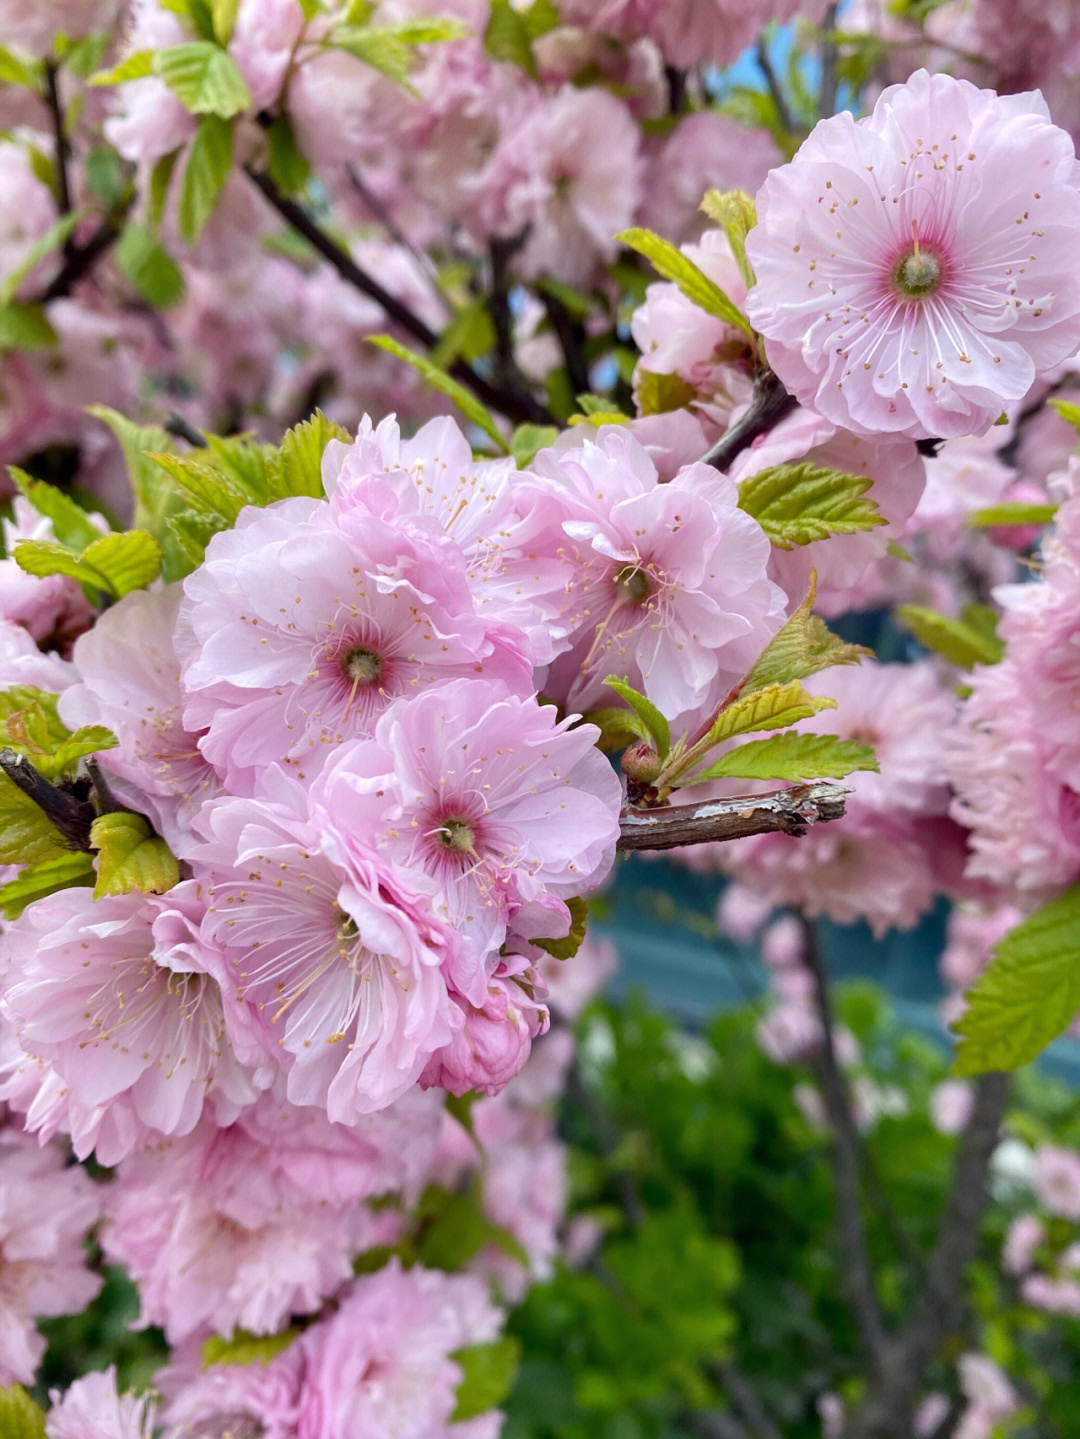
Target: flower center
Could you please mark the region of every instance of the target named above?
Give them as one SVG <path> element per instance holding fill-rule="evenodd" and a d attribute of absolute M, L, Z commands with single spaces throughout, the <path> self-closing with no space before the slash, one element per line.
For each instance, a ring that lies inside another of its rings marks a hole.
<path fill-rule="evenodd" d="M 381 657 L 370 648 L 360 646 L 348 651 L 344 657 L 343 664 L 343 671 L 356 687 L 365 687 L 375 684 L 380 677 L 383 665 Z"/>
<path fill-rule="evenodd" d="M 654 592 L 652 579 L 644 569 L 631 565 L 623 566 L 615 575 L 613 583 L 617 596 L 621 601 L 637 606 L 643 606 Z"/>
<path fill-rule="evenodd" d="M 436 831 L 435 837 L 442 846 L 453 853 L 464 854 L 473 852 L 475 845 L 475 831 L 473 826 L 468 820 L 458 817 L 446 817 Z"/>
<path fill-rule="evenodd" d="M 921 249 L 916 239 L 912 249 L 902 258 L 897 266 L 894 277 L 896 287 L 903 296 L 912 299 L 920 299 L 930 294 L 939 287 L 942 279 L 942 267 L 939 259 L 933 252 Z"/>

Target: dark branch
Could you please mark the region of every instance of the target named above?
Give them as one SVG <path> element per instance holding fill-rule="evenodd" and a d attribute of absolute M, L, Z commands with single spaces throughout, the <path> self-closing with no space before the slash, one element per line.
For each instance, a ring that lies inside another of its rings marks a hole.
<path fill-rule="evenodd" d="M 66 133 L 58 80 L 58 66 L 54 60 L 48 59 L 45 63 L 46 102 L 50 115 L 53 133 L 56 175 L 56 188 L 58 208 L 61 215 L 69 215 L 73 209 L 68 167 L 70 150 Z M 70 235 L 64 245 L 65 256 L 69 258 L 73 252 Z"/>
<path fill-rule="evenodd" d="M 757 47 L 756 56 L 770 95 L 776 108 L 779 121 L 788 134 L 795 134 L 796 127 L 765 42 L 761 39 Z"/>
<path fill-rule="evenodd" d="M 578 395 L 589 391 L 591 383 L 584 347 L 586 336 L 585 327 L 572 314 L 559 297 L 546 287 L 542 285 L 537 288 L 549 320 L 557 338 L 574 394 Z"/>
<path fill-rule="evenodd" d="M 833 1167 L 836 1189 L 836 1221 L 841 1250 L 842 1280 L 855 1318 L 859 1340 L 875 1375 L 882 1362 L 885 1340 L 884 1322 L 875 1287 L 866 1236 L 859 1171 L 860 1140 L 846 1081 L 838 1061 L 828 981 L 814 925 L 805 924 L 806 964 L 812 978 L 815 1008 L 822 1032 L 822 1041 L 816 1053 L 816 1065 L 833 1140 Z"/>
<path fill-rule="evenodd" d="M 377 303 L 391 321 L 427 349 L 435 348 L 439 338 L 424 321 L 357 264 L 350 255 L 327 234 L 303 207 L 285 195 L 270 176 L 248 166 L 245 172 L 275 210 L 325 258 L 343 279 Z M 516 423 L 552 423 L 552 416 L 531 394 L 506 391 L 492 385 L 459 357 L 449 366 L 449 373 L 468 388 L 487 405 Z"/>
<path fill-rule="evenodd" d="M 849 788 L 819 781 L 761 795 L 741 796 L 689 805 L 624 810 L 620 820 L 619 850 L 657 850 L 712 841 L 723 841 L 776 831 L 796 836 L 804 834 L 809 826 L 842 817 Z"/>
<path fill-rule="evenodd" d="M 120 235 L 127 212 L 128 204 L 117 212 L 102 220 L 95 231 L 81 244 L 74 246 L 68 254 L 62 267 L 37 297 L 37 303 L 45 303 L 69 295 L 78 281 L 88 274 L 97 260 L 113 245 Z"/>
<path fill-rule="evenodd" d="M 735 458 L 756 439 L 770 430 L 797 406 L 797 401 L 787 391 L 779 379 L 770 370 L 756 378 L 751 404 L 737 422 L 729 428 L 703 457 L 703 461 L 725 472 Z"/>
<path fill-rule="evenodd" d="M 43 811 L 71 848 L 91 853 L 90 832 L 95 815 L 94 809 L 68 792 L 49 783 L 26 758 L 10 748 L 0 748 L 0 770 Z"/>
<path fill-rule="evenodd" d="M 838 6 L 834 3 L 827 8 L 823 21 L 823 37 L 820 54 L 821 78 L 819 93 L 819 116 L 826 119 L 835 113 L 837 97 L 838 75 L 838 50 L 835 34 Z"/>

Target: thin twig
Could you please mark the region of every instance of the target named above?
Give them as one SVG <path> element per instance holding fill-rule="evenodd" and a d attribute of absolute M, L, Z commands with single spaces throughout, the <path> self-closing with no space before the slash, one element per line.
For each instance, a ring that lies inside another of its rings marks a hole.
<path fill-rule="evenodd" d="M 450 319 L 454 318 L 456 312 L 453 304 L 441 286 L 436 268 L 429 256 L 415 245 L 397 222 L 390 211 L 370 188 L 352 165 L 347 165 L 346 172 L 350 183 L 364 204 L 396 243 L 410 255 L 421 274 L 430 286 Z"/>
<path fill-rule="evenodd" d="M 58 79 L 59 67 L 54 60 L 48 58 L 45 62 L 46 102 L 50 115 L 53 134 L 56 176 L 56 188 L 59 213 L 63 216 L 69 215 L 73 208 L 68 166 L 70 150 L 66 132 Z M 64 255 L 69 260 L 75 250 L 70 234 L 64 242 Z"/>
<path fill-rule="evenodd" d="M 783 1435 L 763 1406 L 753 1388 L 740 1372 L 728 1363 L 721 1363 L 709 1372 L 743 1421 L 752 1439 L 784 1439 Z"/>
<path fill-rule="evenodd" d="M 74 247 L 68 254 L 62 267 L 36 298 L 36 303 L 43 304 L 69 295 L 78 281 L 88 274 L 95 263 L 118 240 L 129 206 L 129 202 L 103 220 L 85 242 Z"/>
<path fill-rule="evenodd" d="M 812 978 L 815 1009 L 823 1035 L 816 1057 L 826 1114 L 833 1134 L 833 1153 L 836 1194 L 836 1220 L 842 1252 L 843 1279 L 857 1324 L 858 1336 L 868 1358 L 872 1374 L 876 1374 L 883 1360 L 885 1340 L 884 1319 L 875 1289 L 865 1227 L 859 1169 L 860 1141 L 847 1084 L 838 1060 L 829 986 L 815 927 L 807 922 L 804 927 L 806 942 L 805 962 Z"/>
<path fill-rule="evenodd" d="M 842 817 L 849 788 L 836 784 L 817 782 L 759 795 L 741 796 L 686 805 L 624 810 L 620 818 L 620 837 L 616 846 L 621 851 L 658 850 L 698 843 L 729 840 L 767 833 L 779 832 L 797 836 L 804 834 L 809 826 Z"/>
<path fill-rule="evenodd" d="M 821 81 L 819 91 L 819 116 L 826 119 L 835 113 L 837 97 L 838 77 L 838 50 L 835 34 L 838 6 L 834 3 L 828 6 L 822 23 L 823 35 L 820 53 Z"/>
<path fill-rule="evenodd" d="M 91 852 L 90 832 L 95 813 L 91 806 L 79 800 L 72 794 L 49 783 L 26 757 L 5 746 L 0 751 L 0 769 L 48 818 L 71 848 Z"/>
<path fill-rule="evenodd" d="M 586 335 L 584 327 L 572 314 L 560 298 L 545 286 L 540 285 L 538 291 L 559 344 L 568 373 L 574 394 L 578 395 L 589 391 L 591 383 L 588 364 L 584 350 Z"/>
<path fill-rule="evenodd" d="M 357 264 L 350 254 L 335 242 L 303 207 L 285 195 L 269 175 L 247 166 L 246 173 L 275 210 L 326 259 L 343 279 L 377 303 L 391 321 L 429 350 L 435 348 L 439 337 L 422 319 Z M 516 423 L 552 423 L 552 416 L 531 394 L 513 392 L 494 386 L 459 357 L 449 366 L 449 373 L 468 388 L 487 405 Z"/>
<path fill-rule="evenodd" d="M 763 38 L 758 44 L 756 54 L 759 66 L 764 76 L 770 96 L 774 102 L 780 122 L 786 132 L 793 135 L 796 131 L 796 127 L 765 42 Z"/>
<path fill-rule="evenodd" d="M 760 436 L 768 432 L 797 406 L 797 401 L 787 391 L 777 376 L 770 371 L 766 371 L 755 380 L 753 397 L 750 405 L 737 422 L 729 428 L 703 457 L 703 461 L 725 472 L 737 456 Z"/>

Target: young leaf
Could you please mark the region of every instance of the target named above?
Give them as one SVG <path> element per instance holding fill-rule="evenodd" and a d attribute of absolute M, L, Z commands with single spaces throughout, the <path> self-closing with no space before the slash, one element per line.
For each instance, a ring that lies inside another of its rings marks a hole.
<path fill-rule="evenodd" d="M 643 723 L 656 747 L 659 756 L 662 760 L 667 757 L 671 747 L 670 727 L 667 720 L 654 704 L 630 685 L 626 679 L 608 675 L 603 682 L 627 702 Z"/>
<path fill-rule="evenodd" d="M 9 473 L 21 493 L 39 514 L 50 521 L 56 538 L 61 544 L 80 551 L 100 537 L 102 532 L 90 519 L 85 510 L 66 494 L 45 482 L 36 480 L 15 466 L 9 466 Z"/>
<path fill-rule="evenodd" d="M 459 39 L 468 35 L 468 29 L 456 20 L 433 18 L 390 26 L 371 26 L 339 25 L 332 34 L 332 43 L 407 89 L 411 89 L 409 76 L 416 59 L 414 48 L 418 44 Z"/>
<path fill-rule="evenodd" d="M 137 892 L 161 894 L 172 888 L 180 879 L 179 865 L 165 841 L 154 834 L 147 820 L 141 815 L 125 811 L 118 811 L 99 816 L 91 825 L 90 840 L 96 854 L 97 881 L 94 891 L 95 898 Z"/>
<path fill-rule="evenodd" d="M 143 531 L 130 531 L 100 536 L 80 554 L 49 541 L 25 540 L 16 545 L 14 558 L 27 573 L 41 577 L 58 574 L 69 576 L 90 588 L 118 598 L 135 589 L 145 587 L 160 573 L 162 560 L 161 549 L 151 535 Z"/>
<path fill-rule="evenodd" d="M 231 169 L 233 149 L 233 135 L 231 126 L 217 115 L 207 114 L 202 119 L 191 146 L 182 179 L 178 212 L 178 220 L 182 236 L 189 245 L 194 244 L 216 205 Z"/>
<path fill-rule="evenodd" d="M 1015 525 L 1046 525 L 1054 519 L 1058 506 L 1053 503 L 1036 503 L 1017 501 L 1001 503 L 979 509 L 968 516 L 966 522 L 969 527 L 980 528 Z"/>
<path fill-rule="evenodd" d="M 706 194 L 699 208 L 724 229 L 740 272 L 748 289 L 754 285 L 755 277 L 746 255 L 745 242 L 747 234 L 757 223 L 756 207 L 751 196 L 742 190 L 722 192 L 712 188 Z"/>
<path fill-rule="evenodd" d="M 811 696 L 797 679 L 783 683 L 776 683 L 745 692 L 720 712 L 709 731 L 710 745 L 737 735 L 763 730 L 785 728 L 822 710 L 836 707 L 836 701 L 826 697 Z"/>
<path fill-rule="evenodd" d="M 248 86 L 235 62 L 219 45 L 209 40 L 200 40 L 171 47 L 153 54 L 152 72 L 164 81 L 190 113 L 227 119 L 250 108 L 252 99 Z"/>
<path fill-rule="evenodd" d="M 639 367 L 635 372 L 634 391 L 640 415 L 649 415 L 667 413 L 685 407 L 696 393 L 693 387 L 678 374 L 662 374 Z"/>
<path fill-rule="evenodd" d="M 742 332 L 752 342 L 756 340 L 756 335 L 745 315 L 734 304 L 724 290 L 701 271 L 699 267 L 676 247 L 649 230 L 632 227 L 616 237 L 621 243 L 646 257 L 664 278 L 675 283 L 687 298 L 702 309 Z"/>
<path fill-rule="evenodd" d="M 816 574 L 812 574 L 808 594 L 759 657 L 742 686 L 742 694 L 795 679 L 802 679 L 823 669 L 842 664 L 856 664 L 873 652 L 865 647 L 846 643 L 831 631 L 820 618 L 811 612 L 816 596 Z"/>
<path fill-rule="evenodd" d="M 196 454 L 183 456 L 170 453 L 150 453 L 147 457 L 171 477 L 180 496 L 199 515 L 217 517 L 221 522 L 218 528 L 231 526 L 248 500 L 222 473 L 205 450 Z"/>
<path fill-rule="evenodd" d="M 63 837 L 38 805 L 5 775 L 0 780 L 0 865 L 31 865 L 68 855 L 70 850 Z"/>
<path fill-rule="evenodd" d="M 1080 430 L 1080 404 L 1059 398 L 1051 398 L 1049 402 L 1060 417 L 1075 428 Z"/>
<path fill-rule="evenodd" d="M 125 228 L 116 247 L 115 256 L 118 267 L 143 298 L 156 308 L 164 309 L 176 304 L 184 297 L 185 283 L 183 274 L 173 259 L 150 231 L 131 221 Z"/>
<path fill-rule="evenodd" d="M 91 856 L 83 851 L 72 851 L 52 859 L 24 866 L 13 879 L 0 886 L 0 912 L 9 920 L 17 918 L 30 903 L 66 888 L 93 885 L 95 876 Z"/>
<path fill-rule="evenodd" d="M 349 442 L 351 437 L 343 427 L 327 419 L 319 410 L 312 417 L 289 430 L 283 438 L 279 452 L 270 458 L 267 468 L 268 488 L 272 499 L 290 496 L 306 496 L 321 498 L 324 494 L 321 469 L 323 455 L 330 440 Z"/>
<path fill-rule="evenodd" d="M 450 1422 L 465 1422 L 498 1407 L 513 1390 L 521 1359 L 521 1342 L 513 1335 L 503 1335 L 500 1339 L 487 1343 L 472 1345 L 455 1351 L 449 1356 L 461 1369 L 463 1377 L 457 1391 L 456 1406 Z"/>
<path fill-rule="evenodd" d="M 632 710 L 619 707 L 614 707 L 590 711 L 583 716 L 583 721 L 600 727 L 601 735 L 597 745 L 604 751 L 609 753 L 618 751 L 637 740 L 652 742 L 651 733 L 639 715 Z"/>
<path fill-rule="evenodd" d="M 37 91 L 40 86 L 40 62 L 28 62 L 7 49 L 0 47 L 0 84 L 12 83 Z"/>
<path fill-rule="evenodd" d="M 555 426 L 523 424 L 515 429 L 511 437 L 510 451 L 518 468 L 527 468 L 533 461 L 539 451 L 552 445 L 558 437 L 559 431 Z"/>
<path fill-rule="evenodd" d="M 739 488 L 739 507 L 759 522 L 773 544 L 784 549 L 828 538 L 831 534 L 847 534 L 870 529 L 886 523 L 876 504 L 866 493 L 872 486 L 871 478 L 848 474 L 802 461 L 768 468 L 742 482 Z"/>
<path fill-rule="evenodd" d="M 748 742 L 728 752 L 703 770 L 679 781 L 680 786 L 728 777 L 773 780 L 801 781 L 826 778 L 842 778 L 857 770 L 879 770 L 878 762 L 871 746 L 832 735 L 790 733 Z"/>
<path fill-rule="evenodd" d="M 0 303 L 0 353 L 11 351 L 33 351 L 47 348 L 57 342 L 57 335 L 42 305 L 13 302 Z"/>
<path fill-rule="evenodd" d="M 5 1439 L 46 1439 L 45 1414 L 20 1385 L 0 1388 L 0 1434 Z"/>
<path fill-rule="evenodd" d="M 239 0 L 211 0 L 211 16 L 214 35 L 219 45 L 227 46 L 232 37 L 236 23 L 239 6 Z"/>
<path fill-rule="evenodd" d="M 112 67 L 91 76 L 88 83 L 93 86 L 112 86 L 132 80 L 146 78 L 154 75 L 154 53 L 151 49 L 132 53 Z"/>
<path fill-rule="evenodd" d="M 7 305 L 14 297 L 20 285 L 41 261 L 65 243 L 72 233 L 79 219 L 77 214 L 69 213 L 59 219 L 36 241 L 24 252 L 18 263 L 0 279 L 0 305 Z"/>
<path fill-rule="evenodd" d="M 1002 938 L 989 965 L 982 971 L 966 996 L 967 1008 L 952 1028 L 960 1038 L 953 1072 L 963 1076 L 1016 1068 L 1036 1057 L 1047 1044 L 1065 1030 L 1080 1010 L 1080 883 L 1034 912 Z"/>
<path fill-rule="evenodd" d="M 298 147 L 295 135 L 287 116 L 281 115 L 272 122 L 267 132 L 267 164 L 270 175 L 285 195 L 292 195 L 303 189 L 311 177 L 311 166 Z"/>
<path fill-rule="evenodd" d="M 115 411 L 98 406 L 90 408 L 90 413 L 110 427 L 122 450 L 135 500 L 134 528 L 149 532 L 160 545 L 163 555 L 162 576 L 167 583 L 182 579 L 190 570 L 176 537 L 169 525 L 169 519 L 183 509 L 183 502 L 165 471 L 149 457 L 151 452 L 167 452 L 172 446 L 171 436 L 158 427 L 139 427 Z"/>
<path fill-rule="evenodd" d="M 577 953 L 585 937 L 588 919 L 588 906 L 586 900 L 580 897 L 572 897 L 566 901 L 571 917 L 570 930 L 565 937 L 554 939 L 540 939 L 532 941 L 557 960 L 563 961 L 573 958 Z"/>
<path fill-rule="evenodd" d="M 257 1363 L 266 1366 L 287 1348 L 298 1336 L 300 1330 L 289 1328 L 282 1332 L 272 1335 L 256 1335 L 238 1329 L 228 1338 L 214 1334 L 203 1342 L 201 1350 L 202 1368 L 207 1371 L 217 1365 L 246 1365 Z"/>
<path fill-rule="evenodd" d="M 928 649 L 942 655 L 952 663 L 964 669 L 970 669 L 977 663 L 992 665 L 999 661 L 1004 651 L 1004 644 L 984 623 L 984 608 L 958 619 L 941 614 L 927 607 L 905 604 L 895 610 L 896 620 Z"/>
<path fill-rule="evenodd" d="M 410 365 L 431 385 L 454 401 L 469 420 L 486 434 L 502 454 L 510 454 L 510 449 L 492 414 L 473 394 L 424 356 L 402 345 L 388 335 L 368 336 L 368 341 Z"/>

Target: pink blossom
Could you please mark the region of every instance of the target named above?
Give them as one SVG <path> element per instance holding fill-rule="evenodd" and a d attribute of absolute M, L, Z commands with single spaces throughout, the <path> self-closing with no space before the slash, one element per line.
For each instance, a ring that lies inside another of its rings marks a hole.
<path fill-rule="evenodd" d="M 463 1347 L 493 1340 L 499 1331 L 499 1316 L 487 1296 L 485 1284 L 469 1274 L 450 1275 L 418 1268 L 403 1271 L 396 1259 L 376 1273 L 359 1278 L 334 1315 L 306 1331 L 299 1342 L 306 1362 L 297 1431 L 298 1439 L 452 1439 L 456 1427 L 451 1422 L 462 1372 L 450 1354 Z"/>
<path fill-rule="evenodd" d="M 1031 1180 L 1033 1188 L 1040 1201 L 1051 1214 L 1074 1220 L 1080 1220 L 1080 1153 L 1054 1145 L 1044 1144 L 1037 1147 Z"/>
<path fill-rule="evenodd" d="M 47 1439 L 149 1439 L 154 1425 L 154 1404 L 150 1398 L 118 1394 L 115 1367 L 100 1373 L 91 1373 L 75 1381 L 62 1396 L 55 1391 L 50 1393 L 51 1406 L 46 1417 L 45 1428 Z"/>
<path fill-rule="evenodd" d="M 0 561 L 0 616 L 11 623 L 21 625 L 41 644 L 54 640 L 50 647 L 58 648 L 90 626 L 93 612 L 80 586 L 69 578 L 58 575 L 40 578 L 30 575 L 20 567 L 14 557 L 15 546 L 22 540 L 55 540 L 51 523 L 35 511 L 26 499 L 15 498 L 13 519 L 0 521 L 6 558 Z"/>
<path fill-rule="evenodd" d="M 63 1151 L 57 1146 L 38 1147 L 9 1129 L 0 1134 L 0 1246 L 4 1255 L 0 1270 L 0 1385 L 32 1383 L 46 1346 L 34 1326 L 35 1319 L 79 1312 L 96 1294 L 102 1281 L 86 1267 L 85 1236 L 100 1214 L 99 1190 L 82 1169 L 66 1166 Z"/>
<path fill-rule="evenodd" d="M 31 163 L 29 147 L 9 140 L 0 141 L 0 181 L 6 200 L 3 216 L 0 220 L 0 276 L 7 275 L 18 266 L 33 244 L 42 237 L 57 218 L 56 201 L 48 185 L 35 173 Z M 30 273 L 29 281 L 32 287 L 43 271 L 36 266 Z M 17 39 L 4 29 L 5 40 L 19 49 Z"/>
<path fill-rule="evenodd" d="M 297 0 L 240 0 L 228 49 L 247 83 L 252 99 L 252 109 L 256 111 L 267 108 L 277 99 L 304 26 L 304 12 Z"/>
<path fill-rule="evenodd" d="M 1030 1274 L 1023 1279 L 1020 1285 L 1020 1293 L 1024 1302 L 1049 1313 L 1080 1317 L 1080 1284 L 1074 1279 L 1062 1276 L 1052 1276 L 1044 1274 Z"/>
<path fill-rule="evenodd" d="M 905 85 L 886 89 L 869 117 L 856 123 L 848 112 L 821 121 L 790 164 L 772 172 L 759 195 L 759 222 L 747 245 L 759 282 L 748 298 L 749 316 L 765 337 L 769 360 L 791 391 L 826 417 L 856 432 L 948 437 L 985 432 L 1006 405 L 1025 395 L 1039 374 L 1073 353 L 1080 342 L 1080 287 L 1070 261 L 1080 223 L 1080 172 L 1069 136 L 1053 126 L 1038 94 L 1000 97 L 951 76 L 917 71 Z"/>
<path fill-rule="evenodd" d="M 155 1376 L 155 1387 L 166 1397 L 159 1418 L 166 1423 L 167 1439 L 200 1439 L 218 1427 L 242 1435 L 248 1427 L 264 1439 L 297 1439 L 297 1422 L 305 1361 L 298 1343 L 293 1343 L 266 1363 L 216 1364 L 208 1368 L 202 1363 L 201 1345 L 190 1340 L 172 1351 L 169 1365 Z"/>
<path fill-rule="evenodd" d="M 1037 1250 L 1046 1241 L 1047 1235 L 1043 1222 L 1034 1214 L 1025 1214 L 1014 1220 L 1008 1229 L 1002 1251 L 1002 1266 L 1008 1274 L 1020 1276 L 1032 1268 Z"/>
<path fill-rule="evenodd" d="M 19 51 L 34 55 L 46 55 L 51 51 L 55 38 L 62 34 L 71 39 L 80 39 L 92 32 L 109 30 L 115 21 L 120 0 L 4 0 L 0 10 L 0 29 L 6 44 Z"/>
<path fill-rule="evenodd" d="M 94 899 L 90 889 L 69 888 L 34 903 L 3 934 L 7 967 L 3 1003 L 21 1048 L 51 1065 L 69 1090 L 65 1105 L 75 1151 L 82 1158 L 96 1148 L 100 1162 L 115 1163 L 143 1130 L 180 1135 L 191 1131 L 210 1100 L 224 1117 L 257 1097 L 252 1075 L 239 1063 L 226 1037 L 220 990 L 206 971 L 197 929 L 205 904 L 199 886 L 190 881 L 161 896 L 137 894 Z M 125 1117 L 102 1128 L 103 1115 L 112 1109 Z"/>
<path fill-rule="evenodd" d="M 771 20 L 788 21 L 797 11 L 819 23 L 825 10 L 820 0 L 769 0 L 769 4 L 756 0 L 600 0 L 572 0 L 563 7 L 566 14 L 604 33 L 633 37 L 648 35 L 659 44 L 669 64 L 687 67 L 709 62 L 725 65 L 734 60 Z"/>
<path fill-rule="evenodd" d="M 972 1086 L 963 1080 L 946 1080 L 935 1087 L 931 1094 L 930 1102 L 931 1118 L 934 1127 L 942 1134 L 954 1135 L 962 1132 L 966 1127 L 971 1114 L 973 1099 Z"/>
<path fill-rule="evenodd" d="M 522 484 L 522 497 L 534 502 L 541 530 L 535 545 L 563 559 L 566 583 L 562 623 L 570 631 L 571 647 L 555 661 L 544 684 L 545 693 L 578 710 L 610 704 L 612 693 L 602 682 L 608 674 L 624 675 L 673 721 L 702 715 L 742 679 L 781 621 L 782 593 L 764 575 L 770 547 L 758 524 L 738 508 L 733 482 L 704 464 L 688 466 L 663 486 L 646 451 L 622 430 L 610 426 L 580 444 L 572 438 L 538 455 L 533 468 L 539 478 Z"/>

